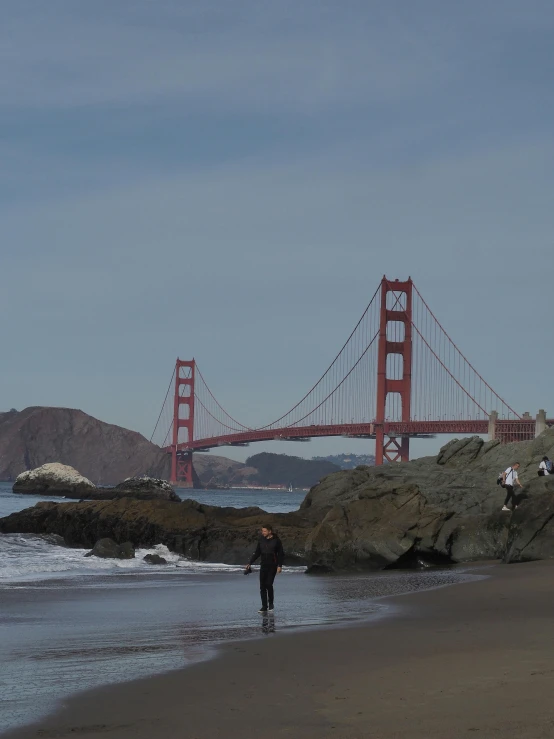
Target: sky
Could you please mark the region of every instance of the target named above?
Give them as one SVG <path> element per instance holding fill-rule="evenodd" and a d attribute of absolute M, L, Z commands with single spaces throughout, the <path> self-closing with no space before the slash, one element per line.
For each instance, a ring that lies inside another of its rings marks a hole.
<path fill-rule="evenodd" d="M 248 425 L 264 425 L 297 402 L 335 356 L 383 277 L 411 277 L 443 325 L 489 383 L 519 411 L 554 410 L 552 387 L 554 240 L 554 7 L 549 0 L 418 0 L 278 0 L 126 0 L 79 3 L 69 0 L 3 0 L 0 30 L 0 214 L 2 227 L 0 273 L 0 410 L 38 405 L 73 407 L 150 437 L 177 357 L 196 359 L 213 392 L 228 411 Z M 325 439 L 302 445 L 275 443 L 228 451 L 236 460 L 263 450 L 309 455 L 373 451 L 371 442 Z M 433 454 L 445 439 L 415 443 L 415 454 Z"/>

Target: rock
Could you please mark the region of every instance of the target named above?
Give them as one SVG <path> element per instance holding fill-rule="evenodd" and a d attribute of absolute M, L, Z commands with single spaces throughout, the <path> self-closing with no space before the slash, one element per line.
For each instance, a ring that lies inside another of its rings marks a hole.
<path fill-rule="evenodd" d="M 452 562 L 466 562 L 501 559 L 505 550 L 508 534 L 509 516 L 499 510 L 493 514 L 478 516 L 453 517 L 444 523 L 433 544 L 433 549 L 436 554 L 447 558 Z"/>
<path fill-rule="evenodd" d="M 172 487 L 168 482 L 162 479 L 147 477 L 135 477 L 128 478 L 111 489 L 105 489 L 111 498 L 126 497 L 131 497 L 138 500 L 152 500 L 156 499 L 180 502 L 181 500 Z"/>
<path fill-rule="evenodd" d="M 96 542 L 92 550 L 85 555 L 87 557 L 94 556 L 102 558 L 131 559 L 135 557 L 135 550 L 131 542 L 128 541 L 120 545 L 116 543 L 113 539 L 107 538 L 102 538 Z"/>
<path fill-rule="evenodd" d="M 454 439 L 442 447 L 437 458 L 437 464 L 444 465 L 451 461 L 451 466 L 462 467 L 466 465 L 475 459 L 479 453 L 484 443 L 483 439 L 477 436 L 466 438 L 460 440 Z"/>
<path fill-rule="evenodd" d="M 58 463 L 49 463 L 35 469 L 21 473 L 16 479 L 13 486 L 13 493 L 36 494 L 41 494 L 55 496 L 69 496 L 82 497 L 96 490 L 96 486 L 72 467 Z"/>
<path fill-rule="evenodd" d="M 547 478 L 547 492 L 531 497 L 523 501 L 511 517 L 507 543 L 503 561 L 507 563 L 521 562 L 554 558 L 554 475 L 551 479 Z"/>
<path fill-rule="evenodd" d="M 117 498 L 132 498 L 140 500 L 152 500 L 157 499 L 177 502 L 181 500 L 167 481 L 158 478 L 142 477 L 128 478 L 114 487 L 106 488 L 98 488 L 93 483 L 71 467 L 57 463 L 50 463 L 36 469 L 22 473 L 17 478 L 13 486 L 13 492 L 39 495 L 62 496 L 66 498 L 82 500 L 109 500 Z"/>
<path fill-rule="evenodd" d="M 124 498 L 115 500 L 59 503 L 41 502 L 30 508 L 0 519 L 0 533 L 54 533 L 63 536 L 69 546 L 92 547 L 100 539 L 108 537 L 118 542 L 130 541 L 136 547 L 150 548 L 163 543 L 169 550 L 195 560 L 233 564 L 244 564 L 255 549 L 258 534 L 262 524 L 269 523 L 275 527 L 284 542 L 288 564 L 301 564 L 306 562 L 304 548 L 306 537 L 312 526 L 311 522 L 295 514 L 268 514 L 258 508 L 235 509 L 205 506 L 189 499 L 177 505 L 173 502 L 161 500 L 143 501 Z"/>
<path fill-rule="evenodd" d="M 165 558 L 157 554 L 148 554 L 143 557 L 143 561 L 153 565 L 164 565 L 168 563 Z"/>
<path fill-rule="evenodd" d="M 66 547 L 67 545 L 63 537 L 56 534 L 43 534 L 42 537 L 44 541 L 50 544 L 57 546 Z"/>

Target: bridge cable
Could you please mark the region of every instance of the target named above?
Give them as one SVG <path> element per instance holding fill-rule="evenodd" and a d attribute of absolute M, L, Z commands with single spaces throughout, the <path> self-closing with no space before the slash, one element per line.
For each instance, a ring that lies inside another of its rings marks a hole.
<path fill-rule="evenodd" d="M 173 372 L 163 403 L 153 432 L 150 438 L 151 443 L 159 423 L 167 401 L 168 396 L 172 386 L 175 375 L 175 367 Z M 167 434 L 166 437 L 167 439 Z M 165 439 L 164 442 L 165 444 Z"/>
<path fill-rule="evenodd" d="M 283 419 L 301 405 L 301 404 L 324 379 L 338 360 L 342 353 L 371 307 L 376 296 L 380 290 L 380 285 L 375 292 L 368 305 L 348 338 L 341 349 L 327 369 L 319 379 L 305 395 L 300 401 L 279 418 L 264 426 L 252 430 L 263 430 L 268 429 L 276 424 Z M 331 393 L 326 397 L 330 397 Z M 368 346 L 366 350 L 370 347 Z"/>
<path fill-rule="evenodd" d="M 428 311 L 448 340 L 468 365 L 479 378 L 484 385 L 492 392 L 495 397 L 519 419 L 521 420 L 521 416 L 500 396 L 493 389 L 473 366 L 465 356 L 459 349 L 447 332 L 438 320 L 420 293 L 415 285 L 413 285 L 414 290 Z"/>

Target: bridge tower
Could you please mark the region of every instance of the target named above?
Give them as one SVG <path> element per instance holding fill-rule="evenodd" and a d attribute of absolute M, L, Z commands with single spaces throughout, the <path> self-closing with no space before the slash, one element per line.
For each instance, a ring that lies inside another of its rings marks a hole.
<path fill-rule="evenodd" d="M 386 432 L 386 420 L 387 398 L 390 393 L 399 393 L 401 408 L 401 422 L 406 423 L 411 420 L 412 340 L 412 290 L 413 284 L 410 277 L 407 281 L 391 280 L 384 277 L 381 283 L 380 325 L 378 342 L 377 395 L 375 430 L 376 441 L 375 464 L 380 466 L 384 462 L 409 461 L 409 437 L 401 437 L 400 441 Z M 401 377 L 389 378 L 387 374 L 387 357 L 394 354 L 402 356 L 402 370 Z M 395 322 L 403 325 L 403 331 L 396 331 L 392 334 L 396 340 L 392 340 L 387 330 Z M 387 299 L 390 294 L 394 297 L 392 301 Z"/>
<path fill-rule="evenodd" d="M 177 359 L 175 369 L 174 410 L 173 417 L 173 433 L 171 451 L 171 483 L 180 485 L 184 487 L 193 487 L 193 467 L 191 451 L 182 451 L 178 450 L 179 442 L 179 429 L 184 428 L 187 433 L 186 442 L 192 442 L 194 435 L 195 371 L 196 367 L 195 360 L 187 361 Z"/>

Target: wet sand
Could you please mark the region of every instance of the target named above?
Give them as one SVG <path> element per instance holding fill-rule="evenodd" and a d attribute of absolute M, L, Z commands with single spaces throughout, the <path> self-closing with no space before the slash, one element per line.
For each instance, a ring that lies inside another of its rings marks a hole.
<path fill-rule="evenodd" d="M 88 739 L 216 739 L 246 739 L 257 737 L 306 739 L 331 737 L 349 739 L 454 739 L 461 737 L 536 739 L 554 735 L 554 562 L 489 567 L 491 578 L 391 599 L 398 608 L 396 616 L 362 626 L 277 635 L 265 639 L 227 645 L 216 659 L 164 675 L 87 692 L 70 699 L 58 712 L 39 724 L 7 733 L 5 737 L 22 739 L 84 736 Z"/>

